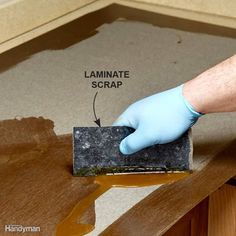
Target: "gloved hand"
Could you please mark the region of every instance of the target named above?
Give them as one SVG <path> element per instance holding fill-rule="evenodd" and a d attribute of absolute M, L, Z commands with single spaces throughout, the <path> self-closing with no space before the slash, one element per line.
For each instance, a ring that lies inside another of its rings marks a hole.
<path fill-rule="evenodd" d="M 126 137 L 120 144 L 120 151 L 124 154 L 131 154 L 151 145 L 168 143 L 178 138 L 194 124 L 202 114 L 195 111 L 182 94 L 183 84 L 177 87 L 145 98 L 134 103 L 125 110 L 113 125 L 116 126 L 126 126 L 134 128 L 135 132 Z"/>

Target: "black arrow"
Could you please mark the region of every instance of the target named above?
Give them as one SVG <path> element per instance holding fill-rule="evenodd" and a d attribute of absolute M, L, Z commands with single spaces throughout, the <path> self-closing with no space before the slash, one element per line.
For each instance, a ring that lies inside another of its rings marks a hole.
<path fill-rule="evenodd" d="M 101 126 L 100 118 L 97 118 L 95 108 L 95 102 L 98 92 L 96 92 L 96 93 L 93 100 L 93 114 L 94 112 L 95 121 L 94 121 L 100 128 Z"/>

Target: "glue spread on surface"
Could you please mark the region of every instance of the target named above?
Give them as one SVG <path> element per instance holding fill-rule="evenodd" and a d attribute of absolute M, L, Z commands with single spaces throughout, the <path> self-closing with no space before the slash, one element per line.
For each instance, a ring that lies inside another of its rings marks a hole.
<path fill-rule="evenodd" d="M 94 225 L 77 223 L 82 216 L 90 206 L 94 203 L 96 199 L 108 190 L 113 187 L 142 187 L 162 184 L 169 183 L 176 181 L 189 175 L 189 173 L 183 173 L 159 174 L 140 174 L 118 175 L 105 175 L 97 176 L 94 181 L 96 183 L 100 186 L 93 192 L 88 195 L 83 199 L 75 206 L 71 212 L 57 227 L 56 236 L 79 236 L 84 235 L 92 231 L 95 227 Z M 86 178 L 92 178 L 91 176 Z"/>

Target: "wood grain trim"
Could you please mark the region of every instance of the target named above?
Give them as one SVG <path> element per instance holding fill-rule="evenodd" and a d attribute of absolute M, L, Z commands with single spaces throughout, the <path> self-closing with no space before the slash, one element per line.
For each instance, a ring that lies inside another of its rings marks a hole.
<path fill-rule="evenodd" d="M 111 236 L 116 235 L 127 235 L 131 236 L 135 235 L 162 235 L 188 212 L 192 209 L 204 199 L 219 188 L 221 186 L 228 180 L 234 176 L 236 172 L 236 140 L 223 151 L 220 153 L 204 168 L 200 171 L 197 171 L 188 177 L 175 183 L 163 186 L 152 193 L 132 208 L 112 224 L 104 231 L 100 234 L 103 236 L 107 235 Z"/>

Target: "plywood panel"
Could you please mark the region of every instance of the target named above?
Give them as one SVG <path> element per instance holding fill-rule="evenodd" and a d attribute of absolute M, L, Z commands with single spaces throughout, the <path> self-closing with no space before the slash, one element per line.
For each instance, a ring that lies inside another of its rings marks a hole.
<path fill-rule="evenodd" d="M 209 211 L 209 236 L 220 236 L 224 235 L 231 236 L 235 236 L 236 234 L 236 186 L 225 184 L 210 196 Z"/>
<path fill-rule="evenodd" d="M 165 236 L 207 236 L 208 222 L 208 198 L 206 198 L 183 217 L 173 226 L 163 235 Z"/>
<path fill-rule="evenodd" d="M 0 236 L 13 234 L 22 236 L 22 232 L 17 233 L 11 232 L 5 232 L 5 225 L 16 225 L 40 227 L 40 232 L 28 234 L 49 236 L 54 235 L 57 224 L 65 218 L 70 212 L 76 203 L 96 189 L 97 185 L 93 183 L 93 179 L 77 178 L 73 178 L 71 173 L 72 167 L 72 141 L 70 135 L 57 137 L 53 131 L 53 122 L 40 118 L 30 118 L 21 120 L 11 120 L 0 122 L 0 138 L 5 141 L 0 143 L 0 148 L 1 152 L 0 157 L 0 230 Z M 94 216 L 94 206 L 91 206 L 79 221 L 88 224 L 93 224 L 95 219 Z"/>

